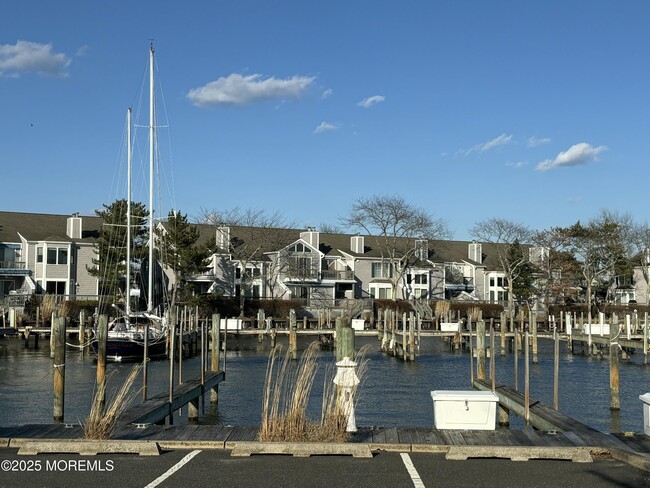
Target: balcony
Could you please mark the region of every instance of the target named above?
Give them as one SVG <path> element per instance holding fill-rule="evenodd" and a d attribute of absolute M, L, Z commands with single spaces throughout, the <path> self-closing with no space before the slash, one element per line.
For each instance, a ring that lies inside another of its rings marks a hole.
<path fill-rule="evenodd" d="M 321 280 L 347 281 L 354 281 L 355 279 L 353 271 L 349 270 L 323 270 L 321 273 Z"/>
<path fill-rule="evenodd" d="M 0 261 L 0 275 L 9 276 L 17 276 L 29 275 L 29 270 L 26 269 L 26 263 L 17 261 Z"/>

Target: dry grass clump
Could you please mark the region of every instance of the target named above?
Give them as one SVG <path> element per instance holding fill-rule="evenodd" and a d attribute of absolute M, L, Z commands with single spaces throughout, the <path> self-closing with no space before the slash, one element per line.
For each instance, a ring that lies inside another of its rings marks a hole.
<path fill-rule="evenodd" d="M 311 422 L 307 415 L 307 408 L 317 367 L 316 358 L 318 343 L 314 342 L 306 349 L 297 365 L 292 363 L 291 357 L 288 353 L 280 360 L 281 348 L 277 346 L 270 354 L 266 373 L 263 403 L 262 424 L 259 435 L 260 441 L 275 442 L 281 441 L 288 442 L 310 441 L 315 442 L 344 442 L 349 438 L 347 433 L 348 415 L 343 409 L 339 389 L 333 382 L 337 367 L 333 363 L 329 364 L 324 376 L 321 417 L 319 422 Z M 357 361 L 357 376 L 361 379 L 367 366 L 365 355 L 367 348 L 361 348 L 362 359 Z M 352 392 L 353 401 L 357 389 Z"/>
<path fill-rule="evenodd" d="M 137 392 L 130 394 L 131 387 L 138 376 L 142 367 L 141 363 L 134 365 L 126 379 L 115 395 L 110 406 L 106 409 L 102 401 L 105 397 L 107 380 L 103 384 L 98 386 L 93 399 L 93 403 L 88 417 L 84 426 L 84 439 L 101 440 L 109 439 L 114 431 L 120 416 L 126 409 Z"/>
<path fill-rule="evenodd" d="M 437 301 L 435 305 L 435 315 L 438 317 L 446 317 L 450 310 L 451 306 L 450 302 L 441 300 L 442 301 Z"/>
<path fill-rule="evenodd" d="M 43 296 L 40 307 L 42 317 L 46 320 L 51 318 L 52 314 L 56 307 L 56 296 L 49 294 Z"/>

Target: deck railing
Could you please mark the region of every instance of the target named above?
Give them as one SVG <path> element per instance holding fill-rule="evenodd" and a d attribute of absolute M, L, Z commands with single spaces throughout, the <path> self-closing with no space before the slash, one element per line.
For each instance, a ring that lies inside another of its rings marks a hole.
<path fill-rule="evenodd" d="M 321 273 L 321 279 L 326 280 L 354 280 L 354 272 L 350 270 L 323 270 Z"/>

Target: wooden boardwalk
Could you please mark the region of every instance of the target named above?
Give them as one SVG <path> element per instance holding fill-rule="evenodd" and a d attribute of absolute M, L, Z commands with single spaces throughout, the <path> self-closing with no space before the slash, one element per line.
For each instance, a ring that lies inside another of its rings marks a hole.
<path fill-rule="evenodd" d="M 565 431 L 541 431 L 531 427 L 520 430 L 501 428 L 491 431 L 449 430 L 418 428 L 362 428 L 349 439 L 353 443 L 368 443 L 378 450 L 408 450 L 412 445 L 434 447 L 463 446 L 480 446 L 589 448 L 607 450 L 614 448 L 625 449 L 643 455 L 650 456 L 650 437 L 643 434 L 605 434 L 584 436 L 580 433 Z M 206 448 L 232 448 L 235 443 L 244 441 L 251 442 L 257 441 L 259 426 L 199 425 L 166 426 L 162 425 L 149 425 L 144 428 L 139 428 L 134 425 L 122 425 L 112 438 L 122 440 L 155 441 L 163 446 L 178 447 L 199 443 Z M 7 427 L 0 427 L 0 447 L 18 447 L 24 440 L 45 439 L 49 440 L 68 439 L 82 439 L 84 429 L 79 425 L 67 426 L 63 424 L 44 424 Z"/>

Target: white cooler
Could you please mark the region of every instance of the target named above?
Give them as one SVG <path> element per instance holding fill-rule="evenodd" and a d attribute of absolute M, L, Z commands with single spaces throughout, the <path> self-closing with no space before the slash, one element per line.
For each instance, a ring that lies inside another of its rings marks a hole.
<path fill-rule="evenodd" d="M 434 424 L 436 429 L 477 430 L 495 430 L 496 418 L 496 408 L 498 401 L 498 397 L 495 393 L 488 391 L 470 391 L 437 390 L 431 392 L 434 410 Z"/>

